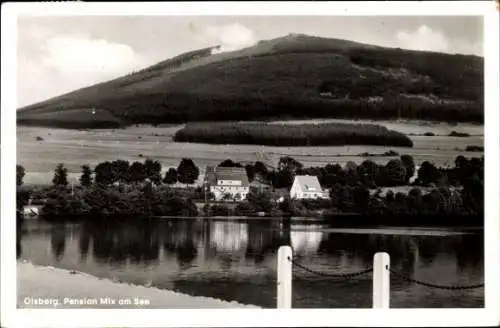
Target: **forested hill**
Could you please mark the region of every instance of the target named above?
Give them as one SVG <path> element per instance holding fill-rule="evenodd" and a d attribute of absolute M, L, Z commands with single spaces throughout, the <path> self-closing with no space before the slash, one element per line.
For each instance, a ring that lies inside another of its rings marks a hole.
<path fill-rule="evenodd" d="M 19 124 L 87 128 L 143 123 L 167 123 L 212 120 L 249 120 L 279 118 L 359 118 L 382 119 L 399 117 L 426 120 L 483 123 L 483 57 L 386 48 L 342 40 L 292 34 L 284 37 L 260 42 L 254 46 L 239 51 L 218 53 L 214 47 L 194 51 L 163 61 L 148 68 L 113 80 L 77 90 L 18 110 Z"/>

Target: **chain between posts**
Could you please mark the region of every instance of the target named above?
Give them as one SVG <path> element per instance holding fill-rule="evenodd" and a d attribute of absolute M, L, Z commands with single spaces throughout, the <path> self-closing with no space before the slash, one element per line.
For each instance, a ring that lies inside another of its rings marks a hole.
<path fill-rule="evenodd" d="M 335 274 L 322 272 L 313 270 L 305 266 L 298 263 L 293 259 L 289 257 L 288 258 L 288 259 L 292 264 L 293 265 L 307 272 L 322 276 L 337 278 L 346 278 L 346 279 L 355 277 L 372 272 L 373 268 L 372 267 L 365 269 L 361 271 L 351 273 L 339 274 Z"/>
<path fill-rule="evenodd" d="M 389 272 L 402 279 L 406 281 L 414 283 L 420 285 L 432 288 L 450 290 L 467 290 L 472 289 L 483 288 L 484 287 L 484 283 L 475 284 L 471 285 L 452 285 L 448 286 L 435 284 L 430 283 L 421 281 L 404 275 L 398 272 L 393 270 L 387 266 L 386 267 L 386 268 Z"/>
<path fill-rule="evenodd" d="M 450 290 L 468 290 L 473 289 L 484 288 L 484 283 L 475 284 L 471 285 L 451 285 L 449 286 L 430 283 L 411 278 L 396 271 L 386 266 L 387 270 L 396 276 L 406 281 L 431 288 Z M 307 267 L 297 262 L 288 256 L 288 260 L 292 263 L 292 265 L 305 271 L 316 275 L 328 277 L 349 279 L 369 273 L 373 271 L 373 267 L 368 268 L 357 272 L 340 274 L 327 273 L 314 270 Z"/>

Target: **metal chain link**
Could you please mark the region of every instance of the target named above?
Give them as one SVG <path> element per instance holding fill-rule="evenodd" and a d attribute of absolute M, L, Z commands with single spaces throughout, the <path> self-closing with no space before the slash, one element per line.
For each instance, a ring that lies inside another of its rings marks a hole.
<path fill-rule="evenodd" d="M 387 266 L 386 265 L 386 269 L 393 274 L 406 281 L 432 288 L 442 289 L 449 290 L 464 290 L 482 288 L 484 287 L 484 283 L 477 284 L 473 285 L 469 285 L 465 286 L 461 285 L 454 285 L 450 286 L 440 285 L 430 283 L 417 280 L 404 275 L 398 272 L 393 270 Z"/>
<path fill-rule="evenodd" d="M 386 266 L 387 270 L 396 276 L 406 281 L 432 288 L 442 289 L 449 290 L 466 290 L 471 289 L 484 288 L 484 283 L 477 284 L 471 285 L 453 285 L 449 286 L 434 284 L 426 282 L 421 281 L 404 275 Z M 288 256 L 288 260 L 295 266 L 307 272 L 321 276 L 339 278 L 343 278 L 347 279 L 352 278 L 363 275 L 369 273 L 373 271 L 372 267 L 357 272 L 341 274 L 335 274 L 322 272 L 311 269 L 305 266 L 298 263 L 294 260 Z"/>
<path fill-rule="evenodd" d="M 347 278 L 345 279 L 351 278 L 365 274 L 370 272 L 374 270 L 372 267 L 366 269 L 358 272 L 342 274 L 335 274 L 316 271 L 306 267 L 305 266 L 298 263 L 294 260 L 292 258 L 288 257 L 288 259 L 292 264 L 293 265 L 307 272 L 322 276 L 338 278 Z"/>

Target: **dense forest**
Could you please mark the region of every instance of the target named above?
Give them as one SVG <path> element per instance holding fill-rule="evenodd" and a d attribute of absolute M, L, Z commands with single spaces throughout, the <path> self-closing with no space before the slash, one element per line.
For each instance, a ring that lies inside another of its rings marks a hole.
<path fill-rule="evenodd" d="M 330 123 L 324 124 L 278 124 L 217 122 L 218 123 L 190 123 L 174 134 L 174 141 L 219 144 L 252 144 L 278 146 L 306 146 L 361 145 L 376 145 L 406 147 L 412 147 L 413 143 L 410 138 L 399 132 L 393 131 L 379 125 L 367 124 Z"/>

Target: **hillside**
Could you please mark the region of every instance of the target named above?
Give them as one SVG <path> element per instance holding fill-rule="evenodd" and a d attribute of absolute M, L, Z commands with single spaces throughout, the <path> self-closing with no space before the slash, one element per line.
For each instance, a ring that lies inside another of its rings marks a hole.
<path fill-rule="evenodd" d="M 292 34 L 284 37 L 260 42 L 254 46 L 234 52 L 217 53 L 217 46 L 186 53 L 161 62 L 143 70 L 106 82 L 77 90 L 18 110 L 18 123 L 29 125 L 48 125 L 66 127 L 78 126 L 95 127 L 100 118 L 87 114 L 97 108 L 104 119 L 118 124 L 161 123 L 213 120 L 251 120 L 277 118 L 358 118 L 381 119 L 400 117 L 442 121 L 483 122 L 483 57 L 457 55 L 386 48 L 342 40 Z M 54 122 L 54 116 L 47 113 L 57 113 L 58 120 Z M 65 122 L 79 120 L 69 126 Z"/>

